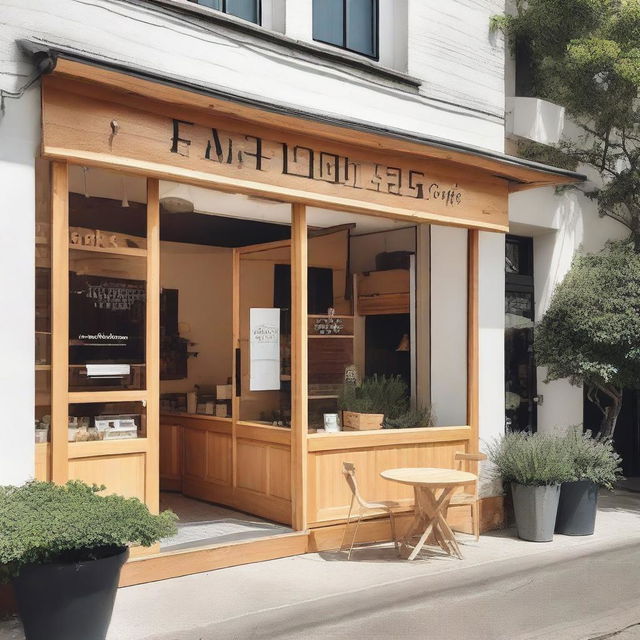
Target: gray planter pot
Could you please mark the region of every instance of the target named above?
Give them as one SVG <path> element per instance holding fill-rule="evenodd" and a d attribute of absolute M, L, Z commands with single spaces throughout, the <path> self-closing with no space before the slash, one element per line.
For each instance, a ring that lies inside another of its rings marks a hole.
<path fill-rule="evenodd" d="M 561 489 L 555 531 L 560 534 L 578 536 L 594 534 L 598 495 L 598 485 L 588 480 L 572 482 L 563 483 Z"/>
<path fill-rule="evenodd" d="M 511 483 L 514 511 L 518 536 L 524 540 L 538 542 L 547 542 L 552 541 L 556 520 L 560 491 L 560 485 L 533 486 L 526 486 L 515 483 Z"/>

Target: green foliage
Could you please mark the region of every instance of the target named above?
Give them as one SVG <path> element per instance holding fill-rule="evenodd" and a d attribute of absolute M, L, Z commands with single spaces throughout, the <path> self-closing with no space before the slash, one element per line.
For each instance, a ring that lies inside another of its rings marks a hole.
<path fill-rule="evenodd" d="M 420 406 L 422 407 L 410 408 L 404 413 L 394 418 L 385 417 L 383 424 L 383 428 L 388 429 L 415 428 L 435 426 L 430 406 Z"/>
<path fill-rule="evenodd" d="M 103 496 L 97 494 L 105 487 L 91 486 L 79 481 L 71 481 L 62 486 L 46 482 L 33 481 L 19 487 L 11 486 L 0 487 L 0 565 L 5 565 L 11 573 L 16 573 L 23 565 L 90 560 L 104 556 L 110 549 L 132 545 L 148 546 L 175 532 L 177 517 L 170 510 L 154 516 L 139 499 L 113 495 Z"/>
<path fill-rule="evenodd" d="M 536 329 L 534 347 L 537 363 L 548 368 L 547 379 L 552 380 L 568 378 L 575 384 L 595 385 L 605 391 L 611 387 L 617 389 L 637 387 L 640 382 L 640 257 L 628 243 L 610 243 L 600 254 L 576 256 L 569 272 L 555 290 L 548 309 Z"/>
<path fill-rule="evenodd" d="M 360 386 L 347 383 L 340 390 L 338 401 L 339 410 L 370 414 L 384 414 L 383 428 L 394 429 L 432 426 L 432 417 L 430 408 L 426 406 L 412 409 L 410 405 L 410 399 L 408 386 L 400 376 L 375 375 L 364 380 Z"/>
<path fill-rule="evenodd" d="M 612 489 L 617 479 L 621 477 L 620 456 L 615 452 L 611 439 L 607 438 L 601 439 L 592 437 L 591 431 L 582 432 L 581 427 L 570 429 L 565 439 L 565 444 L 571 460 L 573 473 L 572 480 L 588 480 L 608 489 Z"/>
<path fill-rule="evenodd" d="M 360 386 L 347 383 L 340 389 L 338 404 L 340 410 L 369 414 L 383 414 L 389 418 L 396 418 L 407 411 L 409 407 L 408 387 L 400 376 L 381 376 L 375 375 L 363 380 Z"/>
<path fill-rule="evenodd" d="M 518 156 L 537 162 L 562 168 L 574 171 L 577 168 L 579 161 L 572 153 L 571 149 L 558 148 L 532 141 L 520 140 L 517 144 Z"/>
<path fill-rule="evenodd" d="M 533 434 L 522 432 L 510 432 L 501 438 L 493 441 L 488 446 L 488 456 L 495 466 L 497 474 L 506 482 L 513 482 L 528 486 L 539 486 L 559 484 L 573 479 L 573 468 L 571 458 L 563 437 L 554 435 Z"/>
<path fill-rule="evenodd" d="M 517 2 L 516 16 L 497 16 L 491 22 L 492 28 L 503 30 L 516 50 L 529 53 L 532 94 L 564 106 L 584 134 L 578 139 L 564 141 L 561 146 L 570 157 L 591 165 L 599 171 L 603 179 L 601 187 L 592 194 L 598 205 L 600 215 L 613 218 L 628 228 L 634 240 L 635 250 L 640 252 L 640 104 L 637 98 L 640 88 L 640 0 L 528 0 Z"/>

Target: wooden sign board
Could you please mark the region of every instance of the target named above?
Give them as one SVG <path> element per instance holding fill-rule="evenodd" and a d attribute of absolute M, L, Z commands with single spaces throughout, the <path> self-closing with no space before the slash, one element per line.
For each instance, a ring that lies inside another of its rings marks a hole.
<path fill-rule="evenodd" d="M 406 219 L 501 231 L 508 229 L 507 203 L 508 182 L 479 170 L 417 155 L 385 153 L 384 149 L 372 150 L 357 146 L 357 132 L 353 132 L 355 145 L 349 146 L 304 134 L 304 120 L 300 124 L 300 133 L 258 127 L 251 123 L 198 110 L 188 110 L 104 90 L 92 91 L 89 86 L 58 78 L 45 78 L 43 85 L 43 151 L 46 156 L 118 168 L 229 191 L 260 195 L 289 201 Z"/>

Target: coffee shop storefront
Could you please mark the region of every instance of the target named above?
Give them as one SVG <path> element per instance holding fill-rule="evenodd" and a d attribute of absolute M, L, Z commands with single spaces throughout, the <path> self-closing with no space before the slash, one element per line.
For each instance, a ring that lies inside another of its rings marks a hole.
<path fill-rule="evenodd" d="M 56 66 L 42 81 L 42 150 L 37 181 L 36 420 L 36 477 L 60 483 L 76 477 L 143 500 L 155 511 L 175 494 L 250 516 L 271 535 L 222 541 L 135 550 L 121 577 L 124 585 L 340 546 L 351 496 L 342 476 L 342 461 L 355 462 L 363 495 L 394 500 L 408 507 L 399 526 L 408 526 L 412 493 L 379 477 L 384 468 L 417 466 L 452 467 L 455 451 L 479 451 L 479 431 L 479 233 L 508 231 L 508 196 L 511 191 L 575 181 L 574 175 L 479 151 L 241 101 L 190 86 L 46 50 Z M 337 389 L 346 374 L 397 373 L 405 377 L 413 404 L 429 403 L 431 382 L 439 373 L 429 365 L 431 344 L 440 338 L 431 331 L 430 271 L 427 244 L 431 225 L 466 229 L 464 349 L 465 418 L 458 423 L 417 427 L 326 432 L 321 416 L 336 412 Z M 389 520 L 373 518 L 364 521 L 357 534 L 360 541 L 389 540 Z M 501 520 L 501 497 L 483 499 L 483 528 L 491 528 Z M 469 526 L 468 510 L 451 508 L 450 519 L 461 529 Z M 393 255 L 403 263 L 372 267 L 372 259 Z M 376 245 L 395 248 L 400 237 L 409 238 L 403 251 L 377 251 Z M 391 347 L 384 351 L 385 335 L 393 335 Z"/>

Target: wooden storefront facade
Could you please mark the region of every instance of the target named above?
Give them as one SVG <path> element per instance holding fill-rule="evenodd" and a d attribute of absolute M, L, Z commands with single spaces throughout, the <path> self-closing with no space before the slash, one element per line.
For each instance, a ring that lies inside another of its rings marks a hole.
<path fill-rule="evenodd" d="M 407 504 L 407 521 L 413 500 L 409 489 L 383 481 L 378 473 L 391 467 L 451 467 L 456 451 L 476 452 L 479 446 L 479 325 L 478 321 L 479 233 L 508 231 L 508 196 L 511 191 L 574 181 L 549 171 L 463 150 L 294 116 L 264 109 L 60 56 L 54 71 L 42 80 L 43 158 L 50 162 L 50 174 L 39 178 L 49 191 L 52 223 L 51 442 L 36 445 L 37 477 L 62 483 L 73 477 L 106 485 L 110 490 L 140 497 L 153 511 L 159 508 L 159 450 L 161 417 L 159 405 L 160 179 L 291 203 L 291 239 L 285 243 L 291 257 L 291 429 L 285 429 L 239 420 L 237 393 L 233 394 L 232 419 L 207 419 L 185 416 L 178 430 L 164 437 L 189 438 L 195 468 L 203 470 L 186 479 L 214 501 L 290 524 L 294 532 L 266 539 L 160 554 L 158 548 L 136 550 L 121 577 L 125 585 L 311 551 L 336 548 L 340 542 L 349 505 L 348 489 L 340 472 L 343 460 L 355 462 L 364 494 Z M 414 224 L 449 225 L 468 229 L 467 421 L 459 426 L 335 433 L 308 433 L 307 332 L 308 205 L 390 218 Z M 69 250 L 69 212 L 68 168 L 72 165 L 97 167 L 145 177 L 147 183 L 145 248 L 111 247 L 102 250 L 135 258 L 143 265 L 147 283 L 145 383 L 137 390 L 105 391 L 69 391 Z M 140 403 L 146 416 L 146 437 L 120 441 L 67 442 L 69 405 L 105 402 Z M 388 522 L 374 519 L 364 522 L 359 535 L 362 540 L 389 540 Z M 485 527 L 500 518 L 500 498 L 486 500 Z M 207 478 L 207 454 L 223 460 L 215 476 Z M 239 287 L 238 263 L 249 249 L 234 251 L 234 295 Z M 239 305 L 234 301 L 234 349 L 239 348 Z M 466 515 L 452 511 L 452 518 L 464 527 Z"/>

